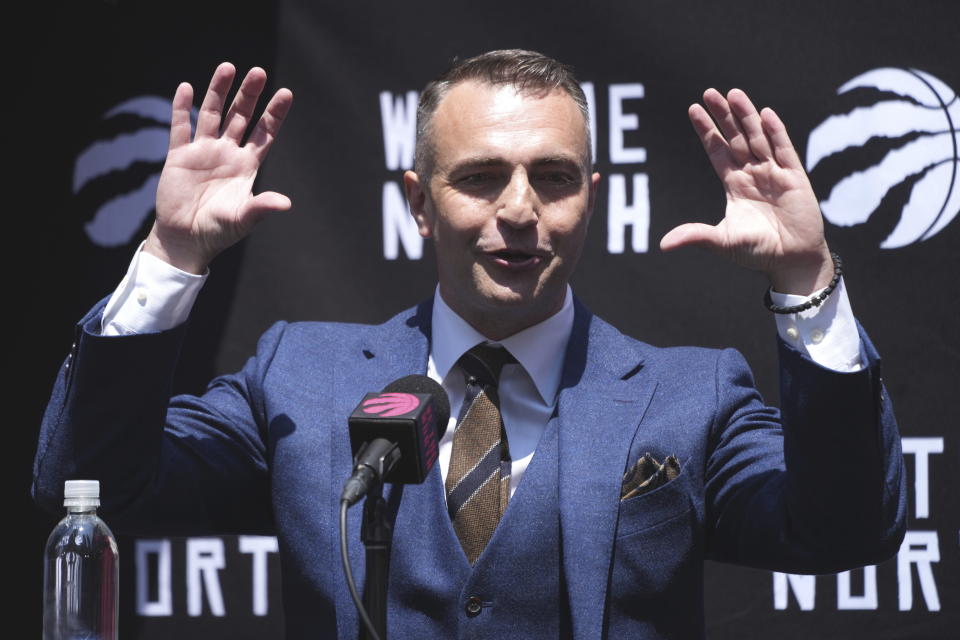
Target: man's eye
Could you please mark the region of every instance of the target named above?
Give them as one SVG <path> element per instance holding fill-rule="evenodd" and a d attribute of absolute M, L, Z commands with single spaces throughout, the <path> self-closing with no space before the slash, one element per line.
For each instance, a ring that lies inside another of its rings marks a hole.
<path fill-rule="evenodd" d="M 575 184 L 577 181 L 576 177 L 564 172 L 551 172 L 542 175 L 540 179 L 547 184 L 557 186 L 563 186 Z"/>
<path fill-rule="evenodd" d="M 458 180 L 459 182 L 470 183 L 476 183 L 486 181 L 491 179 L 491 174 L 487 173 L 479 172 L 463 175 Z"/>

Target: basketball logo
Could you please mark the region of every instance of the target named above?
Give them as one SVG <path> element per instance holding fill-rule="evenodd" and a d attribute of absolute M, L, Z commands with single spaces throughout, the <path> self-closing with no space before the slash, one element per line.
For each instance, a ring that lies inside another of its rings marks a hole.
<path fill-rule="evenodd" d="M 917 69 L 878 68 L 859 75 L 842 85 L 837 94 L 858 101 L 848 112 L 829 116 L 810 133 L 806 151 L 806 167 L 809 172 L 828 164 L 843 166 L 845 170 L 834 174 L 829 182 L 829 195 L 820 202 L 823 215 L 832 224 L 845 227 L 867 223 L 884 206 L 897 208 L 887 225 L 890 230 L 880 244 L 881 249 L 895 249 L 929 239 L 946 227 L 960 210 L 960 102 L 955 91 L 938 78 Z"/>
<path fill-rule="evenodd" d="M 83 227 L 92 244 L 102 247 L 117 247 L 129 243 L 155 208 L 156 191 L 160 174 L 168 149 L 171 108 L 169 99 L 146 95 L 133 98 L 116 105 L 103 115 L 100 128 L 101 138 L 92 143 L 77 156 L 74 167 L 72 190 L 82 209 L 87 204 L 94 210 L 92 218 Z M 196 108 L 191 111 L 191 123 L 196 123 Z"/>
<path fill-rule="evenodd" d="M 382 393 L 375 397 L 365 400 L 362 404 L 362 409 L 364 413 L 371 414 L 375 414 L 381 417 L 394 417 L 404 415 L 409 413 L 416 409 L 420 404 L 420 400 L 413 394 L 397 392 Z"/>

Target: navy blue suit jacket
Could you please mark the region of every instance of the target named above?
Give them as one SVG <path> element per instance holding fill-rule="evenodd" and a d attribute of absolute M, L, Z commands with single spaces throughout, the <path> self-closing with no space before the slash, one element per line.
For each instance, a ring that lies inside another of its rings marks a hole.
<path fill-rule="evenodd" d="M 627 337 L 578 304 L 555 413 L 561 600 L 553 611 L 528 611 L 529 616 L 563 616 L 562 634 L 580 638 L 617 637 L 626 629 L 633 638 L 687 637 L 702 634 L 702 566 L 704 558 L 796 573 L 834 572 L 884 560 L 897 552 L 905 527 L 904 470 L 895 420 L 880 377 L 879 357 L 862 331 L 864 371 L 842 374 L 821 368 L 781 341 L 780 345 L 782 413 L 762 403 L 745 360 L 734 350 L 654 347 Z M 101 479 L 103 511 L 117 530 L 155 534 L 262 532 L 279 536 L 287 621 L 310 621 L 312 635 L 325 624 L 331 637 L 356 638 L 356 615 L 342 575 L 337 548 L 338 497 L 352 462 L 345 420 L 362 396 L 408 374 L 426 372 L 432 305 L 428 302 L 377 326 L 324 323 L 278 323 L 262 336 L 256 353 L 239 373 L 215 379 L 203 396 L 168 397 L 184 329 L 123 338 L 98 336 L 102 302 L 77 327 L 77 341 L 58 378 L 42 427 L 35 465 L 34 494 L 40 504 L 59 514 L 64 479 L 83 477 Z M 620 502 L 623 471 L 644 453 L 678 456 L 683 470 L 678 478 L 655 491 Z M 418 619 L 439 615 L 425 602 L 391 612 L 391 635 L 415 638 Z M 437 472 L 424 484 L 406 491 L 433 491 L 442 503 Z M 432 545 L 450 543 L 445 533 L 417 548 L 427 563 Z M 522 594 L 529 585 L 515 575 L 502 589 Z M 362 547 L 351 547 L 355 575 L 362 575 Z M 350 531 L 359 532 L 359 508 L 351 511 Z"/>

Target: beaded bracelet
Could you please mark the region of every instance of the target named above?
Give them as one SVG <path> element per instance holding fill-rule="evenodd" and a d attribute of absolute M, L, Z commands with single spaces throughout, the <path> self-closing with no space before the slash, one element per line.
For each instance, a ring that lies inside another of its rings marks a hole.
<path fill-rule="evenodd" d="M 768 289 L 764 296 L 764 304 L 769 311 L 779 314 L 789 314 L 796 313 L 820 306 L 835 289 L 842 275 L 842 263 L 838 254 L 834 252 L 830 252 L 834 265 L 834 275 L 829 284 L 822 292 L 808 300 L 800 304 L 791 306 L 779 306 L 774 304 L 770 295 L 770 290 Z"/>

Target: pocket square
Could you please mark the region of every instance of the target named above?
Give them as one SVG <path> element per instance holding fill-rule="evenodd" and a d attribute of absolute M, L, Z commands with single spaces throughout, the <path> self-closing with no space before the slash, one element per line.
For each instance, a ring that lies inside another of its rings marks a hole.
<path fill-rule="evenodd" d="M 668 456 L 661 465 L 651 454 L 647 452 L 624 474 L 621 493 L 621 501 L 643 494 L 661 486 L 676 478 L 680 472 L 680 465 L 678 459 L 672 455 Z"/>

